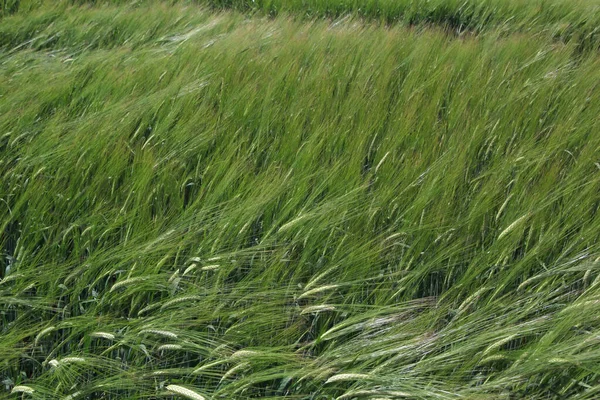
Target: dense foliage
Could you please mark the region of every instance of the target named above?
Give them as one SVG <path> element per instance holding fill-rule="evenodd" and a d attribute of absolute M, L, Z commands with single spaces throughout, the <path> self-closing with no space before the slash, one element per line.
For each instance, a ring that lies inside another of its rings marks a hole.
<path fill-rule="evenodd" d="M 0 398 L 77 399 L 205 398 L 390 399 L 599 398 L 600 390 L 600 58 L 596 33 L 600 16 L 593 2 L 537 1 L 340 1 L 66 1 L 56 2 L 3 0 L 0 40 Z"/>

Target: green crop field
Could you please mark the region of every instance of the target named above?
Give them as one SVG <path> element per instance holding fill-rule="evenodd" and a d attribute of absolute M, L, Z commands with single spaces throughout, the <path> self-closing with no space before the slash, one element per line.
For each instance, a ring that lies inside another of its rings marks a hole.
<path fill-rule="evenodd" d="M 431 399 L 600 399 L 600 1 L 532 0 L 87 0 L 0 0 L 0 399 L 294 399 L 298 400 Z"/>

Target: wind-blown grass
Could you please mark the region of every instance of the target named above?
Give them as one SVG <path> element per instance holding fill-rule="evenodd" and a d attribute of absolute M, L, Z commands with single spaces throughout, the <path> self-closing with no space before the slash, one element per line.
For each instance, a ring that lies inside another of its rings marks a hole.
<path fill-rule="evenodd" d="M 239 398 L 426 398 L 598 398 L 600 349 L 600 246 L 600 120 L 600 58 L 595 50 L 582 52 L 580 40 L 558 41 L 536 29 L 508 29 L 490 22 L 484 29 L 457 36 L 436 25 L 409 26 L 361 20 L 361 11 L 339 20 L 217 12 L 186 3 L 140 2 L 133 4 L 99 4 L 22 7 L 1 19 L 0 38 L 0 376 L 8 393 L 31 398 Z M 594 24 L 594 15 L 579 14 L 582 22 Z M 561 23 L 558 16 L 534 24 Z M 296 12 L 300 3 L 291 3 L 285 11 Z"/>
<path fill-rule="evenodd" d="M 235 10 L 262 15 L 275 16 L 282 14 L 291 14 L 302 19 L 308 19 L 317 17 L 336 18 L 356 17 L 389 25 L 420 26 L 439 26 L 452 35 L 459 35 L 496 30 L 504 34 L 525 33 L 538 35 L 560 42 L 576 42 L 578 52 L 597 51 L 600 47 L 598 27 L 600 23 L 600 0 L 543 0 L 533 1 L 511 0 L 295 0 L 171 0 L 171 4 L 201 4 L 216 10 Z M 39 20 L 34 13 L 21 12 L 24 18 L 15 20 L 18 25 L 17 31 L 0 29 L 2 44 L 11 43 L 17 46 L 46 46 L 50 43 L 64 42 L 71 32 L 71 25 L 64 30 L 62 35 L 50 36 L 40 33 L 39 24 L 52 24 L 59 15 L 67 13 L 68 7 L 74 4 L 91 5 L 118 5 L 135 7 L 153 5 L 155 0 L 4 0 L 5 4 L 0 10 L 0 17 L 16 14 L 18 10 L 32 11 L 41 8 L 53 8 L 53 13 L 44 12 Z M 89 46 L 95 46 L 102 42 L 106 45 L 116 45 L 123 35 L 131 32 L 141 14 L 129 15 L 126 21 L 119 12 L 118 24 L 108 20 L 89 26 L 85 33 L 90 39 Z M 152 24 L 144 36 L 146 40 L 152 38 L 163 26 Z M 151 10 L 152 17 L 143 21 L 142 25 L 160 20 Z M 72 19 L 79 20 L 79 11 Z M 100 39 L 107 33 L 109 38 Z"/>

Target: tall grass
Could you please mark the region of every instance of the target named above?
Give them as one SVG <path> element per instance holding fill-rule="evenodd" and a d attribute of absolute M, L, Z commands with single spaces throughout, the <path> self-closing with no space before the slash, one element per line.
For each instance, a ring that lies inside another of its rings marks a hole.
<path fill-rule="evenodd" d="M 499 30 L 505 34 L 524 32 L 539 34 L 557 41 L 577 41 L 580 51 L 598 50 L 600 45 L 598 27 L 600 23 L 600 0 L 537 0 L 533 1 L 513 0 L 319 0 L 169 0 L 173 4 L 199 4 L 208 6 L 215 10 L 234 10 L 271 16 L 290 13 L 298 17 L 311 19 L 316 17 L 339 18 L 350 15 L 370 21 L 378 21 L 384 24 L 412 26 L 417 25 L 438 25 L 454 35 L 460 35 L 470 32 L 483 32 L 491 30 Z M 18 9 L 29 10 L 44 6 L 60 10 L 73 4 L 92 5 L 122 5 L 131 4 L 135 6 L 152 4 L 154 0 L 4 0 L 5 4 L 0 10 L 0 16 L 14 14 Z"/>
<path fill-rule="evenodd" d="M 600 59 L 596 51 L 582 51 L 578 40 L 557 41 L 537 30 L 508 30 L 492 24 L 477 34 L 451 35 L 444 27 L 388 25 L 362 20 L 359 12 L 338 20 L 218 12 L 189 3 L 148 2 L 24 7 L 1 20 L 0 29 L 0 374 L 7 398 L 192 398 L 389 399 L 597 398 L 599 392 L 600 194 Z"/>

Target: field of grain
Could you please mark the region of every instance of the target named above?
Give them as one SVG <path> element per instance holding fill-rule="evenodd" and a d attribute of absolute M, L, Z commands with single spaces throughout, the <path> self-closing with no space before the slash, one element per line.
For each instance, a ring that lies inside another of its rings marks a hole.
<path fill-rule="evenodd" d="M 0 0 L 0 399 L 374 399 L 599 399 L 600 393 L 600 1 L 532 0 L 195 0 Z"/>

